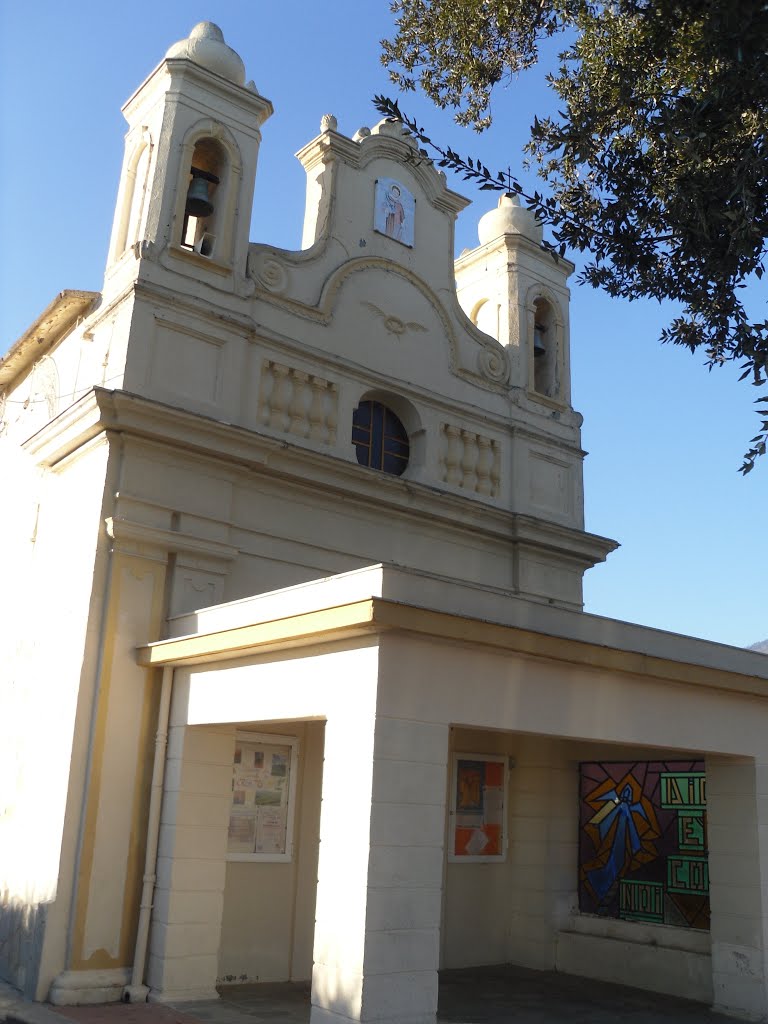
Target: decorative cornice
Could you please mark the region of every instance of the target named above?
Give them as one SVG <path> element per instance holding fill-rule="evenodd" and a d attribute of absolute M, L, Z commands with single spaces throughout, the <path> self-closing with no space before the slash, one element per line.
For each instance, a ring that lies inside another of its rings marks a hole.
<path fill-rule="evenodd" d="M 357 141 L 350 139 L 336 131 L 328 130 L 314 138 L 295 154 L 308 173 L 318 164 L 340 159 L 353 168 L 363 168 L 375 159 L 390 158 L 408 169 L 420 183 L 429 201 L 438 209 L 455 216 L 470 204 L 471 200 L 447 187 L 444 176 L 435 168 L 433 163 L 420 157 L 412 142 L 386 134 L 371 133 Z"/>
<path fill-rule="evenodd" d="M 0 359 L 0 388 L 17 380 L 25 370 L 47 353 L 91 311 L 100 296 L 98 292 L 74 290 L 65 290 L 59 293 L 23 334 Z"/>
<path fill-rule="evenodd" d="M 318 164 L 327 162 L 339 156 L 352 166 L 356 166 L 359 158 L 359 143 L 334 130 L 321 132 L 294 154 L 308 173 Z"/>
<path fill-rule="evenodd" d="M 464 533 L 470 529 L 475 535 L 498 545 L 521 544 L 556 554 L 586 568 L 604 559 L 616 546 L 616 542 L 543 519 L 519 515 L 494 505 L 405 477 L 393 477 L 360 467 L 357 463 L 255 431 L 233 425 L 129 393 L 95 388 L 27 442 L 24 448 L 42 464 L 52 467 L 104 430 L 127 438 L 142 440 L 215 461 L 219 468 L 228 467 L 234 472 L 259 470 L 266 477 L 283 481 L 299 489 L 338 495 L 348 506 L 371 507 L 405 519 L 421 521 L 426 517 L 448 530 Z"/>
<path fill-rule="evenodd" d="M 250 128 L 251 134 L 259 135 L 259 127 L 274 111 L 272 102 L 246 86 L 240 86 L 186 58 L 166 58 L 156 66 L 134 93 L 130 96 L 121 109 L 126 119 L 130 120 L 135 108 L 140 107 L 148 92 L 148 86 L 153 93 L 163 74 L 170 80 L 163 91 L 168 92 L 179 87 L 175 84 L 184 77 L 203 87 L 205 91 L 247 109 L 255 124 Z"/>
<path fill-rule="evenodd" d="M 575 264 L 563 256 L 556 258 L 540 245 L 519 234 L 503 234 L 492 240 L 462 253 L 455 261 L 455 269 L 458 274 L 470 268 L 473 264 L 494 254 L 503 254 L 507 262 L 517 265 L 517 254 L 521 251 L 534 256 L 539 260 L 549 259 L 552 267 L 556 267 L 566 280 L 575 270 Z"/>
<path fill-rule="evenodd" d="M 453 644 L 480 646 L 515 655 L 583 666 L 593 671 L 600 670 L 745 694 L 768 695 L 768 679 L 764 675 L 750 674 L 634 650 L 608 646 L 594 642 L 425 608 L 373 596 L 363 600 L 223 630 L 155 642 L 137 648 L 137 661 L 146 667 L 189 665 L 235 659 L 301 647 L 383 635 L 394 631 L 415 634 Z"/>
<path fill-rule="evenodd" d="M 41 465 L 47 468 L 53 467 L 103 432 L 105 428 L 101 414 L 98 393 L 101 389 L 92 389 L 62 412 L 23 444 L 24 450 Z"/>
<path fill-rule="evenodd" d="M 531 516 L 517 514 L 512 516 L 511 539 L 516 543 L 539 549 L 547 549 L 563 557 L 568 557 L 581 564 L 591 566 L 601 561 L 620 546 L 617 541 L 561 525 L 551 521 L 539 519 Z"/>
<path fill-rule="evenodd" d="M 105 519 L 108 536 L 115 542 L 115 548 L 121 548 L 150 545 L 165 553 L 182 552 L 203 556 L 225 563 L 233 562 L 239 551 L 234 546 L 204 538 L 191 536 L 187 533 L 177 532 L 147 525 L 118 516 Z"/>

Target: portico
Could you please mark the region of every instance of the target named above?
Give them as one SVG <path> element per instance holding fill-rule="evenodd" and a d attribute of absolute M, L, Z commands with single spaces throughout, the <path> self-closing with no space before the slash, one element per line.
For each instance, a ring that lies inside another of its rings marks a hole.
<path fill-rule="evenodd" d="M 186 616 L 173 623 L 177 637 L 141 648 L 138 659 L 147 666 L 172 667 L 174 676 L 158 879 L 147 979 L 153 998 L 170 1001 L 213 996 L 220 971 L 232 762 L 237 730 L 270 730 L 283 736 L 315 730 L 303 767 L 302 821 L 318 820 L 319 854 L 315 862 L 310 827 L 299 838 L 295 894 L 258 925 L 277 936 L 282 918 L 292 915 L 292 933 L 313 931 L 312 1021 L 435 1021 L 438 969 L 509 962 L 686 995 L 732 1013 L 760 1015 L 766 1000 L 766 967 L 761 923 L 766 873 L 768 717 L 759 700 L 767 674 L 759 657 L 745 652 L 742 671 L 719 666 L 716 646 L 620 623 L 499 599 L 488 619 L 466 614 L 471 589 L 399 569 L 377 566 Z M 576 907 L 578 763 L 585 760 L 676 759 L 706 757 L 712 933 L 582 916 Z M 501 756 L 509 768 L 504 803 L 506 855 L 496 863 L 465 863 L 451 859 L 451 763 L 456 751 Z M 302 871 L 318 866 L 315 910 Z M 251 864 L 253 885 L 270 865 Z"/>

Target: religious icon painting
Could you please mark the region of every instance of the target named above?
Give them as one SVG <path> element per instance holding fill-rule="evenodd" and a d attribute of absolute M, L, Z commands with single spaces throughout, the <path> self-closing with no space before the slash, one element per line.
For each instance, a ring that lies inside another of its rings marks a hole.
<path fill-rule="evenodd" d="M 401 182 L 391 178 L 378 178 L 375 183 L 374 206 L 374 230 L 409 247 L 414 247 L 415 197 Z"/>
<path fill-rule="evenodd" d="M 706 779 L 703 761 L 635 762 L 583 762 L 580 767 L 579 906 L 582 912 L 623 919 L 704 929 L 709 928 L 709 889 L 706 835 Z"/>

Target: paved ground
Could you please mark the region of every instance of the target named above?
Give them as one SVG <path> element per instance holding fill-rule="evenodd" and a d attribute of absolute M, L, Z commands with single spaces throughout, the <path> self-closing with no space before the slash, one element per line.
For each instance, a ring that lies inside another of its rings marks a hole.
<path fill-rule="evenodd" d="M 727 1024 L 734 1024 L 733 1018 L 714 1013 L 700 1004 L 644 992 L 639 990 L 551 972 L 532 971 L 512 966 L 502 966 L 441 972 L 438 1020 L 447 1024 Z"/>
<path fill-rule="evenodd" d="M 646 993 L 639 990 L 548 972 L 538 972 L 510 966 L 445 971 L 441 973 L 438 1021 L 442 1024 L 734 1024 L 733 1018 L 715 1014 L 700 1004 Z M 7 1017 L 9 1024 L 179 1024 L 308 1024 L 310 1012 L 309 984 L 272 984 L 226 987 L 220 1000 L 180 1004 L 177 1008 L 158 1004 L 111 1004 L 103 1006 L 57 1007 L 20 1002 L 16 993 L 0 984 L 0 1021 Z"/>

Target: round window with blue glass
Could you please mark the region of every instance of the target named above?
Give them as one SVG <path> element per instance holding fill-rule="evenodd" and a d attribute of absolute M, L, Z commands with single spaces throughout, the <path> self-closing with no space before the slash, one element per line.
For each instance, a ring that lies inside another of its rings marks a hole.
<path fill-rule="evenodd" d="M 357 461 L 362 465 L 398 476 L 403 473 L 408 463 L 410 448 L 408 436 L 404 426 L 395 413 L 380 402 L 365 400 L 354 410 L 352 439 L 356 449 Z"/>

